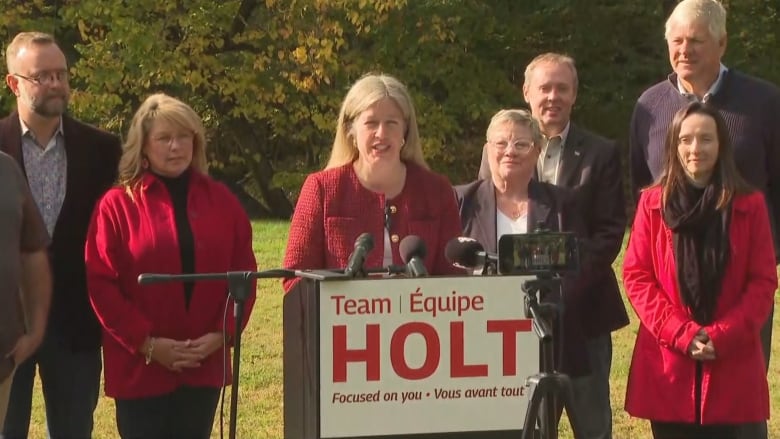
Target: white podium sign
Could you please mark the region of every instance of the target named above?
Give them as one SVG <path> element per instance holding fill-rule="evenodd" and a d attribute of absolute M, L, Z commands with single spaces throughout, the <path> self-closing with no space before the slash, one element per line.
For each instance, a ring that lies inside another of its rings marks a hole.
<path fill-rule="evenodd" d="M 476 277 L 461 277 L 374 279 L 322 282 L 320 286 L 320 434 L 322 438 L 522 429 L 529 396 L 524 380 L 539 371 L 539 342 L 524 314 L 524 294 L 521 290 L 522 282 L 530 277 Z"/>

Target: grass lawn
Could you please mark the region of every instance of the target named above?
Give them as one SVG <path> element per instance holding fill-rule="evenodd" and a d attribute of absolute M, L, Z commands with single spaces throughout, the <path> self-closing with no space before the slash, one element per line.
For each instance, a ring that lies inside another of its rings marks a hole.
<path fill-rule="evenodd" d="M 242 339 L 242 356 L 239 399 L 238 438 L 283 438 L 282 401 L 282 334 L 281 317 L 282 289 L 279 281 L 266 280 L 260 282 L 257 302 L 251 319 Z M 637 324 L 635 316 L 630 312 L 632 318 L 631 325 L 613 334 L 612 398 L 615 439 L 638 439 L 650 437 L 647 421 L 630 418 L 623 409 L 626 380 Z M 286 243 L 288 222 L 255 222 L 254 227 L 254 245 L 260 270 L 280 267 Z M 94 438 L 118 438 L 115 425 L 113 400 L 102 396 L 95 414 Z M 770 437 L 777 437 L 780 433 L 780 422 L 777 418 L 777 409 L 780 405 L 780 392 L 778 388 L 780 365 L 775 357 L 769 371 L 773 418 L 770 422 Z M 36 385 L 30 438 L 45 438 L 44 409 L 38 381 Z M 227 438 L 229 400 L 228 391 L 224 414 L 224 433 Z M 773 352 L 777 355 L 780 342 L 776 336 L 773 343 Z M 219 426 L 215 423 L 212 438 L 219 438 Z M 571 433 L 563 427 L 561 438 L 571 437 Z M 622 253 L 615 266 L 619 267 L 622 257 Z M 776 313 L 774 324 L 778 325 L 778 317 Z"/>

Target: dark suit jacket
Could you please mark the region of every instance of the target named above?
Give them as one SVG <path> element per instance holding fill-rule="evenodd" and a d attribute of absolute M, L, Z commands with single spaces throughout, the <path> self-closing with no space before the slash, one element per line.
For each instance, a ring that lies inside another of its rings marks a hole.
<path fill-rule="evenodd" d="M 561 371 L 573 377 L 589 374 L 589 362 L 585 345 L 586 338 L 583 328 L 582 291 L 579 287 L 580 281 L 578 276 L 564 278 L 563 289 L 563 332 L 556 333 L 556 342 L 561 349 L 556 349 L 557 365 Z M 496 208 L 495 188 L 490 180 L 480 179 L 471 183 L 455 187 L 464 235 L 478 240 L 484 247 L 486 252 L 497 253 Z M 570 231 L 580 234 L 584 232 L 584 225 L 578 221 L 575 202 L 572 191 L 549 184 L 532 180 L 529 186 L 528 230 L 532 230 L 538 225 L 542 225 L 547 229 L 554 231 Z M 545 301 L 559 302 L 561 298 L 553 297 Z"/>
<path fill-rule="evenodd" d="M 584 327 L 588 337 L 601 335 L 626 326 L 629 322 L 612 265 L 621 248 L 626 228 L 625 202 L 621 169 L 620 150 L 615 142 L 594 134 L 572 123 L 563 149 L 557 185 L 573 189 L 581 220 L 585 227 L 581 252 L 583 256 L 583 272 L 587 277 L 582 305 L 585 314 Z"/>
<path fill-rule="evenodd" d="M 80 122 L 68 116 L 63 116 L 63 128 L 67 161 L 66 195 L 54 230 L 49 250 L 53 276 L 53 293 L 49 321 L 49 329 L 63 336 L 73 350 L 95 349 L 100 346 L 101 328 L 88 301 L 84 257 L 84 248 L 87 230 L 93 209 L 97 201 L 116 180 L 121 149 L 120 141 L 117 136 Z M 16 159 L 24 171 L 24 166 L 21 145 L 21 126 L 18 113 L 14 112 L 0 121 L 0 149 Z"/>

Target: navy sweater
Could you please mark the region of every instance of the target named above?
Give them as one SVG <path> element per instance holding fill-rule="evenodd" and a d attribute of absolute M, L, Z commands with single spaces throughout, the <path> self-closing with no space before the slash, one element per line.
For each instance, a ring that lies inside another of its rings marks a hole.
<path fill-rule="evenodd" d="M 780 90 L 775 85 L 760 79 L 729 69 L 724 75 L 720 87 L 707 102 L 718 108 L 727 125 L 734 152 L 737 167 L 745 180 L 764 193 L 767 200 L 775 237 L 775 250 L 779 251 L 777 223 L 775 219 L 780 218 Z M 657 180 L 663 171 L 664 146 L 667 130 L 672 121 L 674 114 L 690 101 L 678 92 L 676 74 L 671 74 L 669 78 L 653 86 L 644 92 L 637 101 L 631 121 L 629 140 L 630 149 L 629 154 L 632 191 L 637 203 L 639 190 Z"/>

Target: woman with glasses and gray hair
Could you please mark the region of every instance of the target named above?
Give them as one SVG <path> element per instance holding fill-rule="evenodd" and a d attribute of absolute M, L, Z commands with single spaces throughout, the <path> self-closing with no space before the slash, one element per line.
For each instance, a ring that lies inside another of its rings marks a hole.
<path fill-rule="evenodd" d="M 520 109 L 503 109 L 494 115 L 488 125 L 484 147 L 490 175 L 481 175 L 476 181 L 456 187 L 461 221 L 464 235 L 478 240 L 487 252 L 496 253 L 498 242 L 502 235 L 532 233 L 538 227 L 553 231 L 581 231 L 581 226 L 577 219 L 573 197 L 568 189 L 538 181 L 533 178 L 543 139 L 537 122 L 528 111 Z M 566 311 L 562 317 L 563 330 L 556 333 L 556 369 L 571 376 L 581 376 L 589 373 L 588 360 L 578 307 L 579 288 L 575 287 L 575 282 L 564 280 L 563 304 Z M 546 301 L 559 301 L 561 297 L 546 297 Z"/>

